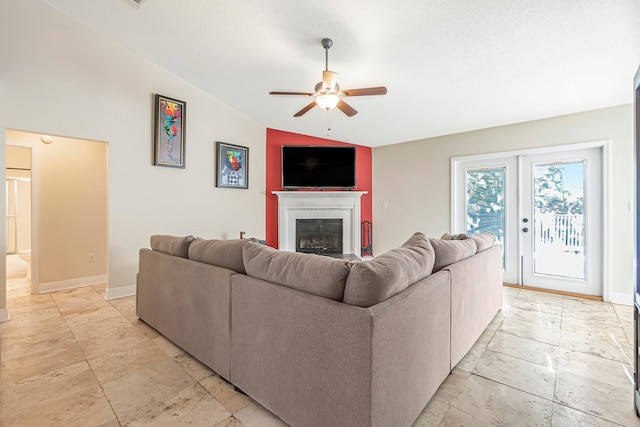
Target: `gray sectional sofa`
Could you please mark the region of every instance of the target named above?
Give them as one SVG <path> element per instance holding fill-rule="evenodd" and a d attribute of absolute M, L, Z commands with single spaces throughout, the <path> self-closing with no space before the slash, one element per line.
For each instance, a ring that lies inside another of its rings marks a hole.
<path fill-rule="evenodd" d="M 250 240 L 208 240 L 190 237 L 152 236 L 150 249 L 141 249 L 137 282 L 137 313 L 140 318 L 292 426 L 410 426 L 453 368 L 465 355 L 502 306 L 501 248 L 493 245 L 493 236 L 484 233 L 464 240 L 430 239 L 416 232 L 403 246 L 369 260 L 355 263 L 323 256 L 279 251 Z"/>

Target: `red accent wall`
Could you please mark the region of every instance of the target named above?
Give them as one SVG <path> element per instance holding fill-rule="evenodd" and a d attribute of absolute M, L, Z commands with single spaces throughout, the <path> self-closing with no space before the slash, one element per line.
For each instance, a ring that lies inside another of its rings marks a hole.
<path fill-rule="evenodd" d="M 281 146 L 286 145 L 304 145 L 327 146 L 348 145 L 356 147 L 356 190 L 369 192 L 361 198 L 361 221 L 372 221 L 372 149 L 368 147 L 320 138 L 271 129 L 267 129 L 266 142 L 266 239 L 269 246 L 278 248 L 278 205 L 277 196 L 272 191 L 282 191 L 281 174 Z"/>

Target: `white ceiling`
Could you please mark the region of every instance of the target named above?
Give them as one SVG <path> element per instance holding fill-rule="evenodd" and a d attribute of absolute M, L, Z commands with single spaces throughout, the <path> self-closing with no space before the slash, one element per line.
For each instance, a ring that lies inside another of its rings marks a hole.
<path fill-rule="evenodd" d="M 46 0 L 47 2 L 240 111 L 267 127 L 370 146 L 377 146 L 631 103 L 633 74 L 640 63 L 640 0 L 320 0 L 144 0 L 138 8 L 133 0 Z M 337 110 L 327 113 L 317 107 L 298 119 L 292 115 L 312 100 L 301 96 L 272 96 L 270 90 L 312 92 L 324 69 L 324 51 L 319 41 L 326 36 L 335 42 L 329 53 L 329 69 L 339 72 L 339 85 L 344 89 L 385 85 L 389 89 L 386 96 L 354 97 L 344 99 L 360 113 L 350 119 Z M 163 94 L 181 99 L 180 93 Z"/>

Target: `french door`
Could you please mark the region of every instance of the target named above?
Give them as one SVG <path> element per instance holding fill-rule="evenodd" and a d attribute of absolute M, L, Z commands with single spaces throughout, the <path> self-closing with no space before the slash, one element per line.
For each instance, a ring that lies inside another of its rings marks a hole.
<path fill-rule="evenodd" d="M 453 210 L 454 233 L 492 232 L 503 247 L 504 282 L 580 294 L 602 295 L 603 288 L 602 217 L 603 204 L 602 189 L 602 147 L 584 149 L 477 159 L 460 161 L 454 169 Z"/>

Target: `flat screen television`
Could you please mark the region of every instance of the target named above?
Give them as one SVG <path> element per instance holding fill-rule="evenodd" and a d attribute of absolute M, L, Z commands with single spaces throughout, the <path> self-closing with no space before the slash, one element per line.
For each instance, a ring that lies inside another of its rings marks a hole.
<path fill-rule="evenodd" d="M 325 188 L 352 189 L 356 187 L 356 150 L 354 146 L 282 146 L 282 185 L 283 189 L 306 188 Z"/>

